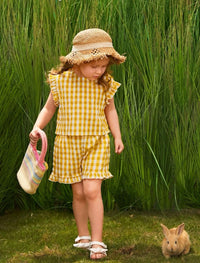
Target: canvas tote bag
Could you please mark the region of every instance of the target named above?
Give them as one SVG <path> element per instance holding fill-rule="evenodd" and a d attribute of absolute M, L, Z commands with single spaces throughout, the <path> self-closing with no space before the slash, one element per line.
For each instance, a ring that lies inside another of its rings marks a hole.
<path fill-rule="evenodd" d="M 17 178 L 20 185 L 25 192 L 29 194 L 35 194 L 38 187 L 44 175 L 44 174 L 48 168 L 48 166 L 44 159 L 46 154 L 47 148 L 47 138 L 45 132 L 41 130 L 38 130 L 39 135 L 42 141 L 42 147 L 41 152 L 37 150 L 36 146 L 31 145 L 31 142 L 29 145 L 26 152 L 19 170 L 17 174 Z"/>

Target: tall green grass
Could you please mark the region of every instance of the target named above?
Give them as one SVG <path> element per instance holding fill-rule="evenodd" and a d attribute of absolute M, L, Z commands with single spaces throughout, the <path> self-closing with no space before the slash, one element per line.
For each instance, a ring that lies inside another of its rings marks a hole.
<path fill-rule="evenodd" d="M 102 190 L 105 208 L 109 210 L 118 207 L 127 209 L 132 207 L 144 210 L 178 208 L 188 206 L 200 206 L 200 177 L 199 173 L 200 141 L 200 95 L 199 91 L 200 75 L 200 6 L 199 1 L 185 0 L 157 0 L 153 1 L 141 0 L 113 0 L 91 1 L 70 0 L 66 1 L 48 0 L 41 1 L 37 0 L 18 1 L 10 0 L 1 0 L 0 5 L 0 57 L 1 61 L 0 72 L 0 100 L 1 104 L 0 123 L 1 142 L 0 147 L 0 211 L 18 206 L 24 208 L 66 206 L 71 206 L 72 197 L 70 186 L 54 184 L 47 180 L 52 167 L 52 157 L 55 123 L 55 117 L 45 130 L 48 136 L 49 143 L 47 161 L 50 167 L 35 196 L 29 196 L 20 189 L 16 179 L 16 175 L 29 141 L 28 135 L 49 93 L 49 88 L 45 81 L 45 74 L 53 67 L 59 63 L 58 56 L 67 54 L 71 49 L 71 42 L 75 34 L 81 30 L 91 27 L 99 27 L 109 32 L 112 37 L 115 48 L 121 53 L 125 53 L 127 57 L 125 64 L 113 67 L 113 75 L 122 85 L 115 97 L 116 105 L 119 115 L 123 140 L 125 145 L 125 150 L 119 157 L 113 153 L 113 141 L 111 141 L 112 151 L 110 170 L 116 176 L 112 179 L 104 182 Z"/>

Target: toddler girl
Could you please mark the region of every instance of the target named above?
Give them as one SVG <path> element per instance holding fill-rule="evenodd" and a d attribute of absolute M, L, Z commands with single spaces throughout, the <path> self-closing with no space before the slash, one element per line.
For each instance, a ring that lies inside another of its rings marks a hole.
<path fill-rule="evenodd" d="M 46 103 L 39 115 L 33 129 L 30 134 L 30 142 L 35 145 L 38 139 L 38 128 L 43 129 L 51 119 L 58 107 L 56 134 L 53 159 L 53 169 L 49 179 L 51 181 L 72 185 L 73 199 L 73 209 L 78 231 L 78 236 L 75 240 L 74 247 L 90 249 L 90 259 L 98 259 L 106 256 L 107 247 L 102 241 L 103 219 L 103 205 L 101 193 L 101 185 L 103 180 L 113 177 L 109 171 L 110 149 L 109 132 L 110 130 L 114 138 L 115 148 L 116 153 L 121 153 L 124 147 L 122 142 L 117 112 L 115 108 L 113 96 L 121 84 L 113 80 L 113 77 L 106 72 L 109 65 L 123 63 L 126 58 L 117 53 L 113 47 L 111 38 L 107 32 L 97 28 L 84 30 L 80 32 L 74 37 L 72 50 L 66 57 L 60 57 L 61 64 L 59 68 L 51 70 L 48 79 L 51 90 Z M 91 227 L 91 237 L 88 228 L 88 219 Z"/>

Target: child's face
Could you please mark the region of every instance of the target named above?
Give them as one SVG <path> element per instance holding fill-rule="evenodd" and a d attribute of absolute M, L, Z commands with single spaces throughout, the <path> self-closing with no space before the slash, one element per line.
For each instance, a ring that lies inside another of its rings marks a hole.
<path fill-rule="evenodd" d="M 79 76 L 87 78 L 90 80 L 96 80 L 100 78 L 104 73 L 105 72 L 107 67 L 109 63 L 109 59 L 107 58 L 105 58 L 100 60 L 88 62 L 89 63 L 83 63 L 78 67 L 79 75 Z"/>

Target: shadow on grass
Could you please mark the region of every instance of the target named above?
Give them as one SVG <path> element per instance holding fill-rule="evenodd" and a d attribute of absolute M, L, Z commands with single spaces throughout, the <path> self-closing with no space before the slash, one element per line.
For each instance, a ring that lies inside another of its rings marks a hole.
<path fill-rule="evenodd" d="M 150 256 L 150 255 L 154 256 L 158 254 L 161 254 L 161 248 L 157 246 L 151 245 L 147 246 L 147 245 L 142 243 L 138 243 L 138 244 L 130 246 L 131 247 L 123 247 L 118 250 L 119 253 L 125 255 L 131 256 L 133 255 L 138 257 L 146 255 Z"/>
<path fill-rule="evenodd" d="M 157 259 L 157 257 L 162 258 L 161 247 L 154 245 L 147 245 L 144 243 L 138 243 L 130 246 L 126 246 L 122 247 L 115 252 L 118 254 L 121 263 L 122 262 L 158 262 L 155 260 L 155 256 Z M 152 258 L 153 261 L 149 261 L 149 258 Z"/>

